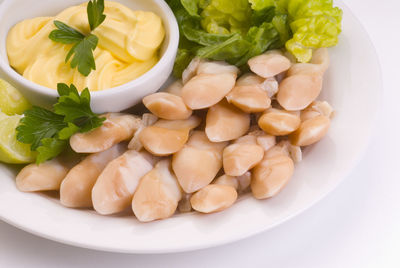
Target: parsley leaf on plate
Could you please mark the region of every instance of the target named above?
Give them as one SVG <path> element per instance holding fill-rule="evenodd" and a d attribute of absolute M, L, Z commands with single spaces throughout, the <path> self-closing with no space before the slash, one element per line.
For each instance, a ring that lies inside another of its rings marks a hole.
<path fill-rule="evenodd" d="M 90 93 L 87 88 L 80 94 L 74 85 L 69 86 L 61 83 L 57 84 L 59 96 L 58 101 L 53 107 L 55 112 L 36 106 L 24 112 L 24 116 L 21 120 L 17 129 L 17 140 L 26 144 L 31 144 L 31 150 L 39 152 L 36 160 L 37 164 L 53 158 L 61 153 L 65 149 L 68 144 L 68 139 L 77 132 L 87 132 L 101 126 L 105 118 L 101 118 L 93 112 L 90 107 Z"/>
<path fill-rule="evenodd" d="M 68 126 L 64 121 L 64 117 L 53 112 L 40 107 L 34 106 L 34 107 L 24 112 L 24 116 L 21 120 L 19 126 L 16 128 L 17 132 L 17 140 L 23 143 L 31 144 L 31 150 L 35 152 L 40 145 L 41 145 L 41 141 L 46 138 L 54 137 L 59 131 Z"/>
<path fill-rule="evenodd" d="M 92 31 L 96 28 L 105 20 L 106 16 L 103 12 L 104 12 L 104 0 L 94 0 L 88 2 L 87 9 L 88 18 L 91 31 Z"/>
<path fill-rule="evenodd" d="M 49 38 L 54 41 L 57 42 L 65 44 L 73 44 L 79 42 L 85 38 L 85 36 L 81 33 L 73 28 L 72 28 L 64 23 L 58 20 L 54 21 L 55 26 L 59 29 L 55 30 L 54 30 L 50 33 Z"/>
<path fill-rule="evenodd" d="M 41 146 L 37 148 L 38 155 L 37 156 L 36 163 L 39 164 L 51 159 L 57 156 L 63 152 L 68 144 L 68 140 L 63 140 L 56 138 L 46 138 L 42 140 Z"/>
<path fill-rule="evenodd" d="M 98 117 L 95 113 L 93 113 L 90 107 L 90 94 L 88 89 L 86 87 L 79 96 L 78 91 L 74 85 L 72 85 L 69 87 L 65 84 L 60 83 L 58 86 L 58 92 L 60 96 L 58 100 L 58 103 L 54 105 L 54 110 L 56 114 L 63 115 L 65 122 L 70 122 L 79 127 L 81 132 L 86 132 L 98 127 L 102 125 L 102 122 L 106 119 Z"/>
<path fill-rule="evenodd" d="M 74 45 L 67 55 L 65 61 L 68 62 L 73 55 L 70 65 L 72 69 L 78 67 L 78 70 L 82 75 L 87 76 L 90 74 L 91 70 L 96 70 L 95 60 L 93 54 L 94 49 L 97 47 L 98 41 L 97 36 L 93 35 L 89 35 Z"/>

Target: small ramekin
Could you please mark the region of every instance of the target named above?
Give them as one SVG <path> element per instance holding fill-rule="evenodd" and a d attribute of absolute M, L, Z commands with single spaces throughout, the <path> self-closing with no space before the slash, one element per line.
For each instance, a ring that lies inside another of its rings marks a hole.
<path fill-rule="evenodd" d="M 91 92 L 92 102 L 91 101 L 92 108 L 96 113 L 113 112 L 118 112 L 133 106 L 141 101 L 144 96 L 155 92 L 164 84 L 171 74 L 176 54 L 179 41 L 179 31 L 177 23 L 173 13 L 164 0 L 113 0 L 121 3 L 135 10 L 139 10 L 152 11 L 162 18 L 166 32 L 166 36 L 161 51 L 161 56 L 159 62 L 150 70 L 138 78 L 120 86 L 113 88 L 100 91 Z M 6 38 L 10 28 L 20 21 L 28 18 L 32 18 L 40 16 L 53 16 L 68 7 L 79 4 L 87 1 L 79 0 L 65 0 L 61 1 L 47 0 L 5 0 L 0 3 L 0 77 L 6 79 L 23 93 L 33 104 L 47 107 L 54 103 L 58 95 L 56 90 L 45 87 L 32 82 L 26 79 L 15 71 L 9 64 L 6 49 Z"/>

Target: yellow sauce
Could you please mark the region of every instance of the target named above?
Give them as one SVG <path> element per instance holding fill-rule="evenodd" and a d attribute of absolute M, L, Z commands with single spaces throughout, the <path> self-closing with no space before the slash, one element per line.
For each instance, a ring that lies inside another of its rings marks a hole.
<path fill-rule="evenodd" d="M 119 3 L 106 1 L 104 12 L 107 16 L 104 22 L 91 33 L 99 37 L 99 43 L 94 52 L 96 70 L 86 77 L 79 73 L 77 69 L 72 69 L 69 64 L 65 62 L 65 58 L 72 45 L 66 45 L 52 41 L 48 37 L 51 31 L 55 29 L 54 20 L 61 21 L 85 34 L 90 32 L 85 4 L 68 8 L 54 17 L 41 17 L 24 20 L 13 27 L 10 31 L 7 38 L 7 51 L 10 65 L 19 73 L 29 80 L 38 84 L 55 89 L 58 83 L 74 84 L 80 90 L 87 87 L 92 91 L 103 90 L 121 85 L 137 78 L 153 67 L 159 60 L 158 52 L 164 38 L 165 32 L 160 17 L 151 12 L 134 11 Z"/>

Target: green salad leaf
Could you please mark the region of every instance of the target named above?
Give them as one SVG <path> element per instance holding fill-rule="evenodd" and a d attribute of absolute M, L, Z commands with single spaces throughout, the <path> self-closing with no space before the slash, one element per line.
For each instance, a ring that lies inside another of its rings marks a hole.
<path fill-rule="evenodd" d="M 329 47 L 337 45 L 338 41 L 338 37 L 341 32 L 342 11 L 337 7 L 333 7 L 333 3 L 332 0 L 292 0 L 288 2 L 287 9 L 290 20 L 290 27 L 293 33 L 293 37 L 286 43 L 286 48 L 301 62 L 307 62 L 311 60 L 312 56 L 312 50 L 316 48 L 325 47 Z"/>
<path fill-rule="evenodd" d="M 249 58 L 261 54 L 270 49 L 285 48 L 296 57 L 299 62 L 307 62 L 311 59 L 313 50 L 320 47 L 329 47 L 337 44 L 341 28 L 342 11 L 338 8 L 333 6 L 332 0 L 167 0 L 177 19 L 181 34 L 181 38 L 173 74 L 178 78 L 194 56 L 216 60 L 224 60 L 239 67 L 245 65 Z"/>

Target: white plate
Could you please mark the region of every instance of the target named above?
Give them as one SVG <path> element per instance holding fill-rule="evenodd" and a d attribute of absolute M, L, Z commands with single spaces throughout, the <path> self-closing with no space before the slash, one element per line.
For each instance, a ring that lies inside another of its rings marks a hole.
<path fill-rule="evenodd" d="M 268 200 L 258 201 L 249 196 L 242 197 L 232 208 L 220 213 L 209 215 L 191 214 L 179 215 L 166 220 L 145 224 L 137 222 L 132 215 L 116 216 L 101 216 L 92 211 L 63 208 L 57 199 L 43 194 L 32 194 L 22 193 L 17 190 L 14 183 L 16 170 L 8 166 L 0 166 L 0 219 L 24 230 L 49 239 L 77 246 L 108 251 L 134 253 L 157 253 L 185 251 L 215 246 L 241 239 L 269 229 L 289 219 L 313 205 L 338 185 L 358 163 L 368 144 L 381 101 L 382 91 L 380 69 L 375 51 L 365 31 L 346 6 L 339 2 L 344 11 L 343 30 L 339 46 L 330 50 L 332 63 L 326 75 L 324 88 L 321 98 L 329 101 L 337 111 L 329 133 L 320 143 L 305 150 L 304 161 L 297 165 L 294 176 L 285 189 L 277 196 Z"/>

